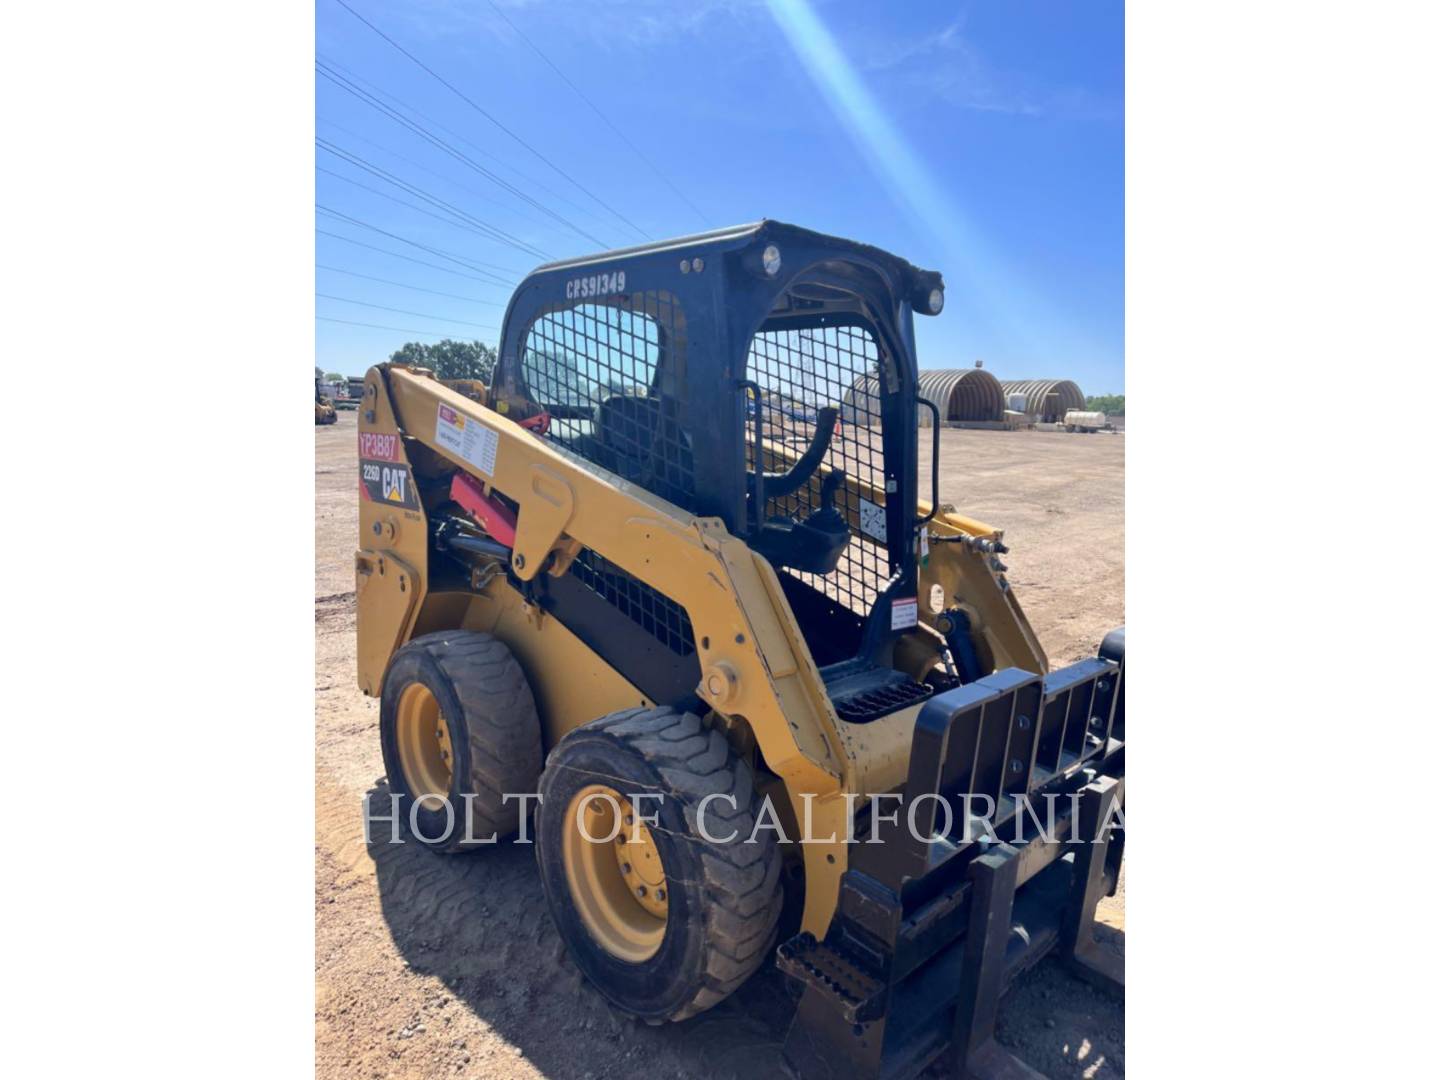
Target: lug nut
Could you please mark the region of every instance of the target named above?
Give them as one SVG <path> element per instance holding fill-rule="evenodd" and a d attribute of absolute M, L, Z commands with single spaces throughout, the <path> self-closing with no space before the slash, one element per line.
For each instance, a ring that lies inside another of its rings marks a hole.
<path fill-rule="evenodd" d="M 632 871 L 631 863 L 626 862 L 622 864 L 622 873 L 629 875 Z"/>
<path fill-rule="evenodd" d="M 646 886 L 640 885 L 637 889 L 637 895 L 643 898 L 647 893 Z"/>
<path fill-rule="evenodd" d="M 656 899 L 662 902 L 666 900 L 666 893 L 664 889 L 657 889 L 656 894 Z"/>

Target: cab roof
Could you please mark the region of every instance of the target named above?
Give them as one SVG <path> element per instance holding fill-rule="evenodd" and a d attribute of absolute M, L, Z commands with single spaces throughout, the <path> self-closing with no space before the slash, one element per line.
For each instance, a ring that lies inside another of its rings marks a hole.
<path fill-rule="evenodd" d="M 904 259 L 880 248 L 771 219 L 763 220 L 699 233 L 549 262 L 532 270 L 521 283 L 522 287 L 541 277 L 601 265 L 613 265 L 620 261 L 638 260 L 659 254 L 670 254 L 693 259 L 776 243 L 784 253 L 787 246 L 830 252 L 841 258 L 849 256 L 876 264 L 888 271 L 898 291 L 927 293 L 929 289 L 944 286 L 939 272 L 921 269 Z"/>

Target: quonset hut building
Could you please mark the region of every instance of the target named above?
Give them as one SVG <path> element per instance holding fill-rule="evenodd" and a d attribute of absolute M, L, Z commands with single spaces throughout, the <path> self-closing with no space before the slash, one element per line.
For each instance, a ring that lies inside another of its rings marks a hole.
<path fill-rule="evenodd" d="M 918 384 L 921 396 L 936 407 L 942 422 L 997 423 L 1003 420 L 1005 400 L 1001 384 L 991 373 L 979 368 L 920 371 Z M 867 376 L 855 383 L 846 394 L 842 409 L 842 420 L 853 422 L 857 418 L 879 415 L 878 388 L 875 378 Z M 920 426 L 929 427 L 932 421 L 932 412 L 922 407 L 918 413 Z"/>
<path fill-rule="evenodd" d="M 1077 384 L 1069 380 L 1017 380 L 999 383 L 1004 399 L 1008 400 L 1011 395 L 1024 394 L 1026 401 L 1025 412 L 1043 423 L 1060 422 L 1069 409 L 1083 410 L 1085 406 L 1085 397 Z"/>

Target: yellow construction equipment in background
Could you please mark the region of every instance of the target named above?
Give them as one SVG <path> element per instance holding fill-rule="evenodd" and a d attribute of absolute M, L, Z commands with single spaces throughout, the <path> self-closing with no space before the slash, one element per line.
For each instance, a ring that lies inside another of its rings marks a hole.
<path fill-rule="evenodd" d="M 338 416 L 332 400 L 321 392 L 320 380 L 317 376 L 315 388 L 315 424 L 320 425 L 327 425 L 337 422 Z"/>

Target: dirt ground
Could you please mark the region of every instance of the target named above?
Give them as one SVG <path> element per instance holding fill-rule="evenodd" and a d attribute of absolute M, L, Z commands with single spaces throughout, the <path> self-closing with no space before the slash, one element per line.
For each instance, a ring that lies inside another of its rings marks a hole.
<path fill-rule="evenodd" d="M 410 844 L 366 846 L 360 815 L 368 800 L 378 816 L 388 805 L 378 739 L 378 706 L 355 687 L 353 554 L 357 538 L 356 413 L 342 411 L 338 424 L 316 429 L 316 1062 L 320 1080 L 360 1077 L 598 1080 L 635 1074 L 672 1078 L 781 1076 L 780 1049 L 793 1006 L 771 964 L 729 1000 L 686 1023 L 652 1028 L 614 1015 L 567 958 L 545 908 L 532 848 L 510 845 L 473 857 L 438 857 Z M 1106 631 L 1124 622 L 1124 436 L 946 430 L 941 433 L 941 500 L 1006 532 L 1011 580 L 1054 666 L 1091 655 Z M 1124 1077 L 1124 1004 L 1098 993 L 1048 959 L 1020 980 L 1002 1006 L 998 1040 L 1050 1077 Z M 1123 877 L 1121 893 L 1101 903 L 1101 943 L 1124 953 Z M 923 440 L 922 486 L 929 484 L 928 440 Z"/>

